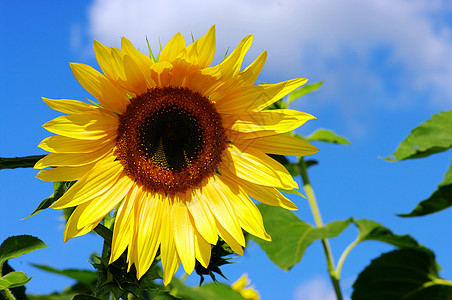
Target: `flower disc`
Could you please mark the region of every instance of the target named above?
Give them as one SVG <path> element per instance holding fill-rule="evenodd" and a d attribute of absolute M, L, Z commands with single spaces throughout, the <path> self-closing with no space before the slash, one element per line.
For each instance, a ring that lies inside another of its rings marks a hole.
<path fill-rule="evenodd" d="M 151 89 L 147 92 L 132 99 L 125 112 L 119 118 L 118 134 L 116 140 L 117 150 L 116 154 L 124 167 L 127 174 L 150 191 L 170 193 L 184 192 L 189 188 L 198 186 L 203 179 L 214 172 L 220 161 L 221 155 L 226 146 L 226 140 L 221 117 L 207 98 L 185 88 L 164 87 Z"/>

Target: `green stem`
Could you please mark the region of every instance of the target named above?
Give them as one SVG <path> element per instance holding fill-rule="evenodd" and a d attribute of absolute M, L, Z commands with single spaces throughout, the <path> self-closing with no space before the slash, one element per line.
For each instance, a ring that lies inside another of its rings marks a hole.
<path fill-rule="evenodd" d="M 6 299 L 11 300 L 16 300 L 16 299 L 9 289 L 3 289 L 5 290 L 1 290 L 0 293 L 3 292 L 4 295 Z"/>
<path fill-rule="evenodd" d="M 441 285 L 452 286 L 452 281 L 447 280 L 439 278 L 436 278 L 432 280 L 433 284 L 436 285 Z"/>
<path fill-rule="evenodd" d="M 28 168 L 33 167 L 36 163 L 38 161 L 46 155 L 34 155 L 32 156 L 18 157 L 10 158 L 0 157 L 0 169 L 7 169 L 24 168 Z"/>
<path fill-rule="evenodd" d="M 301 176 L 303 181 L 303 186 L 305 191 L 307 195 L 308 200 L 314 219 L 316 226 L 320 228 L 323 227 L 323 223 L 318 205 L 311 185 L 309 179 L 307 172 L 307 167 L 303 157 L 300 157 L 299 163 Z M 322 244 L 327 262 L 327 266 L 330 277 L 332 283 L 338 300 L 343 300 L 341 289 L 339 283 L 339 277 L 338 273 L 336 273 L 331 249 L 329 243 L 327 239 L 322 239 Z"/>
<path fill-rule="evenodd" d="M 336 273 L 339 278 L 340 276 L 341 270 L 344 262 L 346 258 L 352 249 L 360 242 L 359 238 L 358 238 L 354 241 L 345 249 L 340 258 L 336 269 Z"/>

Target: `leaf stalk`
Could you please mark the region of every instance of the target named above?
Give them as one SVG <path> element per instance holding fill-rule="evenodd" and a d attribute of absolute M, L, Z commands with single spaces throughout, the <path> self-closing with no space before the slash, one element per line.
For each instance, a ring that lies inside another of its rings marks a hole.
<path fill-rule="evenodd" d="M 299 161 L 300 171 L 303 183 L 303 186 L 306 193 L 307 197 L 314 219 L 316 225 L 319 229 L 324 226 L 314 192 L 309 179 L 307 172 L 307 166 L 305 161 L 302 156 Z M 339 274 L 335 270 L 333 257 L 331 249 L 329 243 L 327 239 L 323 239 L 321 240 L 327 262 L 327 266 L 330 278 L 338 300 L 343 300 L 343 298 L 339 282 Z"/>

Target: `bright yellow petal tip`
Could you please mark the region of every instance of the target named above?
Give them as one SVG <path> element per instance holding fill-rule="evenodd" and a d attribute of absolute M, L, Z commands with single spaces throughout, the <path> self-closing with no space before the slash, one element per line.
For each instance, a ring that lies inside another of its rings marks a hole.
<path fill-rule="evenodd" d="M 236 291 L 240 293 L 244 299 L 249 300 L 258 300 L 261 298 L 260 297 L 258 293 L 254 288 L 253 286 L 250 286 L 251 282 L 248 278 L 247 274 L 243 274 L 238 280 L 231 285 L 231 288 Z"/>

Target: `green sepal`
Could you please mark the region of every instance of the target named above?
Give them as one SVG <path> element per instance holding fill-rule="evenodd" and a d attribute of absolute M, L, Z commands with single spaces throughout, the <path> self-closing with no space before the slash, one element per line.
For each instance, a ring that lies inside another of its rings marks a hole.
<path fill-rule="evenodd" d="M 144 290 L 156 288 L 158 286 L 155 282 L 156 279 L 162 279 L 161 271 L 156 258 L 147 272 L 138 281 L 134 264 L 128 273 L 127 253 L 125 252 L 115 261 L 110 264 L 109 263 L 111 253 L 112 231 L 103 225 L 100 224 L 93 230 L 104 238 L 104 244 L 102 256 L 92 255 L 91 260 L 91 264 L 97 269 L 98 279 L 96 287 L 96 296 L 108 295 L 111 291 L 116 299 L 127 298 L 130 293 L 139 298 Z"/>
<path fill-rule="evenodd" d="M 150 45 L 147 37 L 146 35 L 146 40 L 149 52 L 149 54 L 150 58 L 153 63 L 156 63 L 156 59 L 155 59 Z"/>
<path fill-rule="evenodd" d="M 214 272 L 218 274 L 224 278 L 227 279 L 223 274 L 220 269 L 221 266 L 229 263 L 230 258 L 226 257 L 234 254 L 234 251 L 221 239 L 219 239 L 216 245 L 211 245 L 211 256 L 208 267 L 206 268 L 196 261 L 195 265 L 195 269 L 196 273 L 200 276 L 200 281 L 199 286 L 204 282 L 204 276 L 209 275 L 214 282 L 217 282 Z"/>
<path fill-rule="evenodd" d="M 300 192 L 298 191 L 300 190 L 295 189 L 289 190 L 278 188 L 277 189 L 278 191 L 282 193 L 287 193 L 297 195 L 302 197 L 306 199 L 306 196 Z"/>

